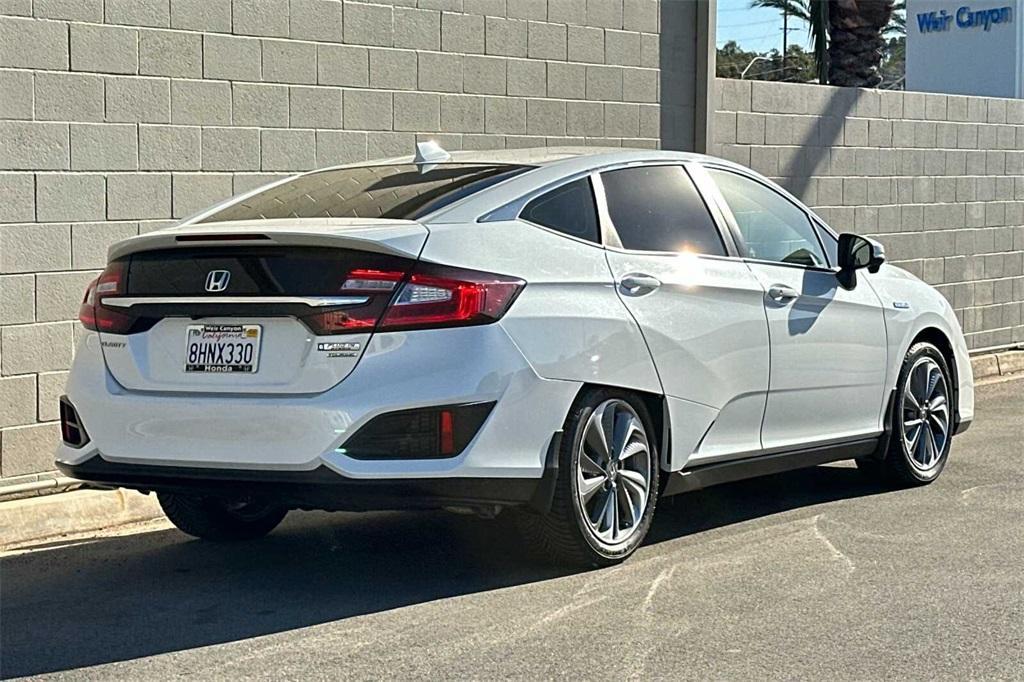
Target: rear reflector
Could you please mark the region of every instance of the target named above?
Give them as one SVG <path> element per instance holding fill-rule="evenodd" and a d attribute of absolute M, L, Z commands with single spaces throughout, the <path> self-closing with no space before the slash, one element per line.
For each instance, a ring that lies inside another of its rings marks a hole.
<path fill-rule="evenodd" d="M 439 415 L 439 452 L 446 457 L 455 454 L 454 416 L 452 410 L 448 409 L 443 409 Z"/>
<path fill-rule="evenodd" d="M 75 448 L 80 448 L 89 442 L 89 438 L 85 430 L 75 409 L 66 396 L 59 397 L 59 410 L 62 434 L 62 440 L 69 446 Z"/>
<path fill-rule="evenodd" d="M 494 401 L 459 405 L 440 406 L 390 412 L 373 418 L 346 441 L 339 451 L 352 458 L 364 460 L 435 459 L 458 456 L 473 439 L 494 406 Z"/>

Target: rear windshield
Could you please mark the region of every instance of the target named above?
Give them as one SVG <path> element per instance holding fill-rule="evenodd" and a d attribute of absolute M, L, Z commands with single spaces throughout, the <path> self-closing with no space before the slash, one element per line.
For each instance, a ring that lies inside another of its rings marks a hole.
<path fill-rule="evenodd" d="M 440 164 L 421 167 L 410 164 L 359 167 L 320 171 L 306 175 L 267 189 L 205 217 L 199 222 L 213 222 L 267 219 L 333 217 L 416 219 L 501 181 L 528 170 L 529 166 L 481 164 Z"/>

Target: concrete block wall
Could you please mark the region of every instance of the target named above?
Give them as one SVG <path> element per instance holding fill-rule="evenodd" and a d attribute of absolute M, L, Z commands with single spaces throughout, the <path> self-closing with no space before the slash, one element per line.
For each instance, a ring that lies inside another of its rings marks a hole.
<path fill-rule="evenodd" d="M 417 139 L 435 138 L 449 150 L 568 144 L 693 147 L 695 40 L 695 4 L 660 0 L 259 0 L 0 0 L 0 478 L 33 477 L 52 467 L 52 449 L 59 438 L 55 406 L 73 356 L 78 304 L 87 282 L 103 267 L 110 243 L 163 225 L 284 173 L 378 157 L 410 154 Z"/>
<path fill-rule="evenodd" d="M 953 305 L 972 350 L 1024 343 L 1024 126 L 1024 100 L 1015 100 L 717 79 L 713 151 L 776 180 L 818 212 L 835 229 L 877 237 L 885 244 L 889 259 L 937 287 Z"/>

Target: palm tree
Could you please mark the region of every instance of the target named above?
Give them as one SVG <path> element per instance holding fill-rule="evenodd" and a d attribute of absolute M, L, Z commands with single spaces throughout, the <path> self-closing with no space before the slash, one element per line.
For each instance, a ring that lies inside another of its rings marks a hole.
<path fill-rule="evenodd" d="M 883 33 L 893 17 L 894 0 L 834 0 L 830 4 L 828 15 L 829 35 L 829 82 L 834 85 L 856 87 L 875 87 L 883 81 L 880 68 L 886 43 Z"/>
<path fill-rule="evenodd" d="M 885 42 L 883 35 L 904 30 L 904 18 L 893 11 L 905 8 L 905 3 L 892 0 L 752 0 L 751 6 L 779 10 L 807 23 L 818 70 L 819 82 L 842 86 L 873 87 L 881 82 L 880 68 Z"/>

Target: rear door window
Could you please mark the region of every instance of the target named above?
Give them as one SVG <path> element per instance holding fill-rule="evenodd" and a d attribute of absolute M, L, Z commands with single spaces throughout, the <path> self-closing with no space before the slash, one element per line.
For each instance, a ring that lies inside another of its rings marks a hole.
<path fill-rule="evenodd" d="M 726 255 L 725 247 L 720 234 L 708 210 L 685 169 L 677 164 L 633 167 L 605 172 L 601 176 L 606 197 L 609 215 L 624 248 L 632 250 L 670 252 L 688 252 L 713 255 Z"/>
<path fill-rule="evenodd" d="M 520 218 L 577 238 L 599 243 L 599 230 L 595 202 L 589 178 L 585 177 L 561 186 L 538 197 L 529 202 L 520 214 Z"/>

